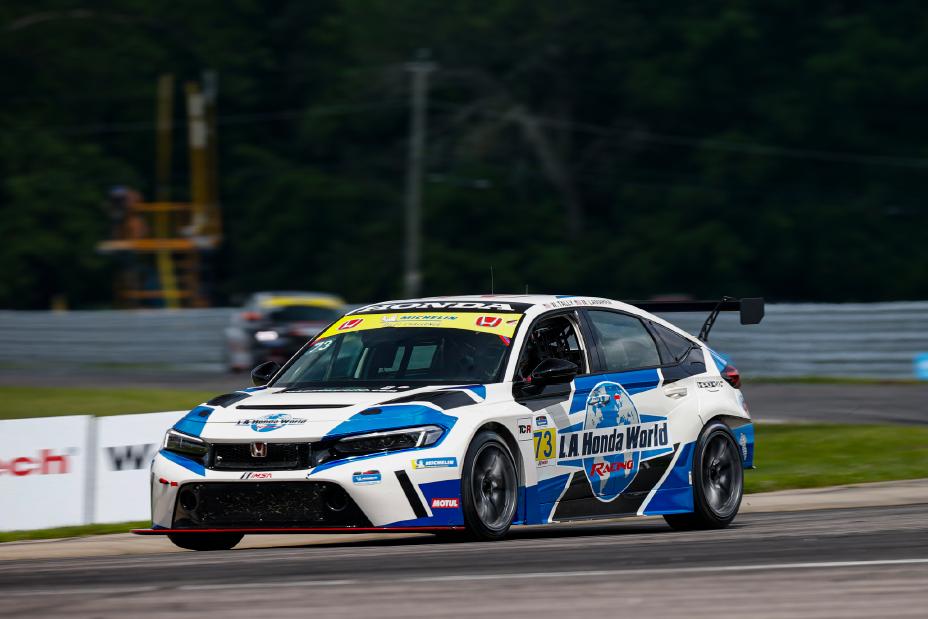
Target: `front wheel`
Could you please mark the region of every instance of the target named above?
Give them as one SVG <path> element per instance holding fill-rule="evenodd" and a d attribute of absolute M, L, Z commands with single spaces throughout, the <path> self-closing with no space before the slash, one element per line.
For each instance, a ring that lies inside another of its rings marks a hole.
<path fill-rule="evenodd" d="M 743 494 L 743 470 L 740 454 L 736 443 L 728 427 L 724 423 L 716 422 L 707 426 L 701 434 L 697 444 L 692 467 L 694 492 L 694 513 L 664 515 L 666 521 L 673 529 L 684 530 L 725 528 L 733 521 L 738 512 Z"/>
<path fill-rule="evenodd" d="M 240 533 L 173 533 L 168 535 L 169 539 L 177 546 L 184 549 L 200 551 L 227 550 L 232 548 L 240 542 L 244 535 Z"/>
<path fill-rule="evenodd" d="M 501 539 L 508 531 L 516 514 L 518 486 L 518 477 L 512 453 L 502 438 L 493 431 L 483 431 L 476 436 L 469 448 L 465 459 L 462 480 L 463 509 L 465 524 L 470 534 L 478 539 L 489 540 Z"/>

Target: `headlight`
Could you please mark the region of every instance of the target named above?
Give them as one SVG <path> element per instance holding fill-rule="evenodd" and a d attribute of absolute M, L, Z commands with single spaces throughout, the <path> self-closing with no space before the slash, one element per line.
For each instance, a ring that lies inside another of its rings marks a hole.
<path fill-rule="evenodd" d="M 279 336 L 278 332 L 273 330 L 269 330 L 265 331 L 257 331 L 255 334 L 255 340 L 262 342 L 267 342 L 277 340 Z"/>
<path fill-rule="evenodd" d="M 429 425 L 425 426 L 370 433 L 345 438 L 314 454 L 314 459 L 316 464 L 329 460 L 353 456 L 394 451 L 420 447 L 426 447 L 437 443 L 445 432 L 442 427 Z"/>
<path fill-rule="evenodd" d="M 166 434 L 163 443 L 162 448 L 169 451 L 197 458 L 202 458 L 208 453 L 209 447 L 207 443 L 200 439 L 173 429 L 169 429 Z"/>

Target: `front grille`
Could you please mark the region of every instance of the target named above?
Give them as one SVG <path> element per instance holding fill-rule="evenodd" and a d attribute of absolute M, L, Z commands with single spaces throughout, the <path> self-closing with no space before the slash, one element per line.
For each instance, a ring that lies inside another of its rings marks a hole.
<path fill-rule="evenodd" d="M 239 528 L 286 527 L 370 527 L 370 523 L 350 497 L 339 485 L 328 482 L 197 482 L 184 484 L 178 493 L 174 514 L 173 528 L 205 528 L 228 527 Z"/>
<path fill-rule="evenodd" d="M 251 452 L 251 443 L 216 443 L 211 446 L 210 461 L 210 468 L 217 470 L 246 470 L 250 471 L 269 470 L 286 470 L 305 469 L 309 468 L 311 446 L 307 443 L 267 443 L 267 453 L 265 457 L 252 457 Z"/>

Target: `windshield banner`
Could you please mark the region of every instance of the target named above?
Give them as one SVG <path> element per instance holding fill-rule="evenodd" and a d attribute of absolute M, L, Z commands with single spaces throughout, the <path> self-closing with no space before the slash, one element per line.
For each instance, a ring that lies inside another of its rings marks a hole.
<path fill-rule="evenodd" d="M 374 329 L 412 327 L 423 328 L 450 328 L 495 334 L 507 338 L 512 337 L 522 315 L 514 313 L 452 313 L 405 313 L 354 315 L 345 316 L 337 321 L 317 338 L 317 341 L 335 334 Z"/>

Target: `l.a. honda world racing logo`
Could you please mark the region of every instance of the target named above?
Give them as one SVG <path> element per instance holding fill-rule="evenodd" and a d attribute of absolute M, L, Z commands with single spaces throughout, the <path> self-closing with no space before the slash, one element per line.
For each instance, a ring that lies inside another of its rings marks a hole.
<path fill-rule="evenodd" d="M 295 418 L 286 413 L 277 413 L 254 419 L 243 419 L 236 422 L 238 426 L 250 425 L 252 430 L 256 432 L 267 432 L 275 430 L 285 426 L 298 425 L 305 424 L 307 420 L 302 418 Z"/>
<path fill-rule="evenodd" d="M 631 426 L 640 424 L 639 414 L 630 396 L 620 384 L 612 382 L 601 382 L 594 387 L 587 398 L 584 430 L 592 430 L 622 426 Z M 627 488 L 638 472 L 641 453 L 637 451 L 629 453 L 621 453 L 610 455 L 600 455 L 583 458 L 583 468 L 595 497 L 603 501 L 611 501 Z"/>
<path fill-rule="evenodd" d="M 599 500 L 605 502 L 612 501 L 628 488 L 637 475 L 641 461 L 662 456 L 673 451 L 667 417 L 646 414 L 640 416 L 628 392 L 619 383 L 603 381 L 595 385 L 586 400 L 584 424 L 581 430 L 557 433 L 556 463 L 561 466 L 583 468 L 593 494 Z M 538 457 L 543 435 L 536 446 L 536 460 L 546 461 L 554 451 L 549 437 L 543 459 Z M 545 433 L 554 434 L 554 429 L 546 429 L 536 433 L 536 437 Z"/>
<path fill-rule="evenodd" d="M 357 318 L 359 319 L 352 319 L 348 320 L 341 324 L 338 328 L 339 331 L 346 330 L 353 328 L 361 324 L 363 319 Z"/>
<path fill-rule="evenodd" d="M 502 318 L 498 317 L 490 316 L 481 316 L 476 319 L 476 325 L 480 327 L 493 328 L 499 326 L 502 322 Z"/>

